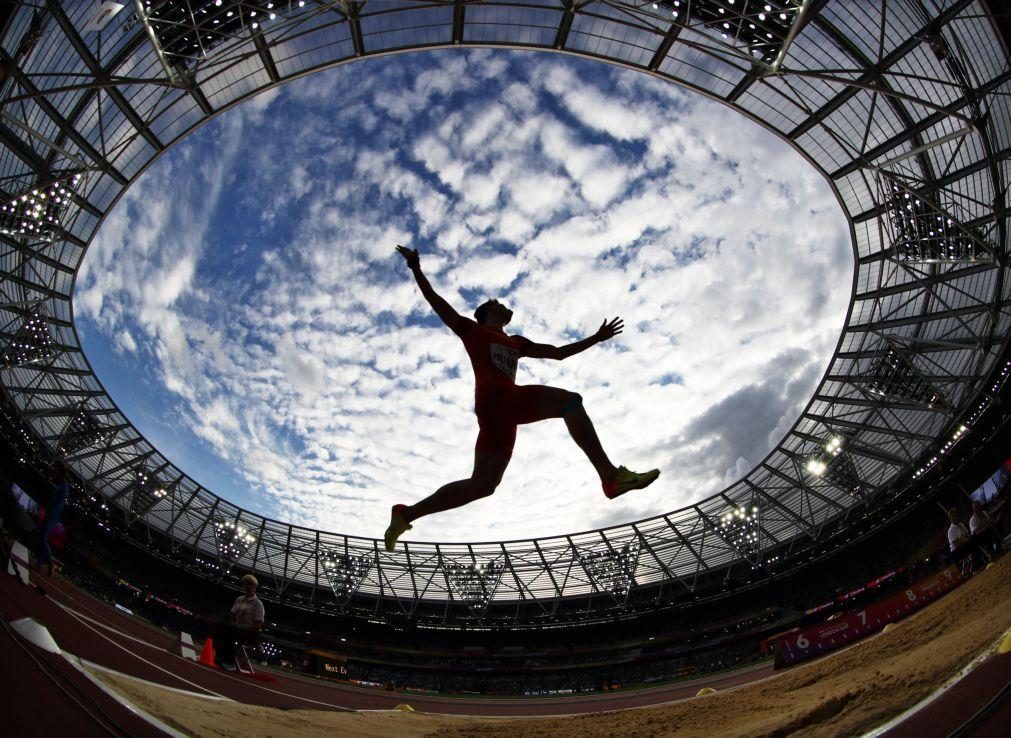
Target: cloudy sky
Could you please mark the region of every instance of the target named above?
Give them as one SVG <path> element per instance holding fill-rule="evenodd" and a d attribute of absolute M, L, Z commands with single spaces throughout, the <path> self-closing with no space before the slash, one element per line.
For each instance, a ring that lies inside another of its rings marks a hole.
<path fill-rule="evenodd" d="M 593 472 L 559 420 L 521 427 L 512 464 L 495 496 L 418 522 L 404 540 L 502 540 L 580 531 L 676 509 L 721 490 L 761 460 L 794 422 L 824 372 L 841 330 L 852 277 L 852 256 L 844 218 L 827 184 L 787 145 L 737 114 L 667 83 L 598 63 L 532 53 L 452 50 L 370 60 L 315 75 L 257 97 L 212 122 L 165 155 L 132 187 L 109 216 L 86 256 L 74 296 L 78 327 L 95 370 L 126 414 L 168 458 L 207 488 L 256 513 L 337 532 L 381 537 L 393 502 L 414 502 L 446 482 L 470 475 L 475 426 L 471 369 L 461 343 L 431 313 L 393 247 L 399 242 L 417 248 L 434 287 L 464 315 L 489 296 L 500 298 L 516 311 L 509 330 L 543 343 L 565 344 L 593 332 L 605 317 L 622 316 L 627 328 L 617 339 L 561 362 L 523 359 L 517 380 L 578 390 L 614 464 L 663 470 L 653 487 L 608 502 Z"/>

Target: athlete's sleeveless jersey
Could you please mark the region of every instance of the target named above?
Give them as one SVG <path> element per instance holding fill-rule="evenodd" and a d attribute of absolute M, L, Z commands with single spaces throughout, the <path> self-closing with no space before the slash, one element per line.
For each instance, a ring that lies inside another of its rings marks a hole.
<path fill-rule="evenodd" d="M 463 322 L 458 333 L 470 358 L 475 373 L 476 389 L 479 393 L 484 388 L 499 385 L 515 385 L 515 377 L 519 358 L 526 355 L 526 350 L 531 341 L 519 335 L 509 336 L 500 330 L 479 324 L 467 318 L 460 318 Z"/>

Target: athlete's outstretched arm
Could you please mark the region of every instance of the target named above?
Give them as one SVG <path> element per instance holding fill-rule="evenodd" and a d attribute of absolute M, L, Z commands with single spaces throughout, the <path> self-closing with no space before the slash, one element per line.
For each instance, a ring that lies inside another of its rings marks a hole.
<path fill-rule="evenodd" d="M 623 322 L 621 318 L 617 317 L 611 320 L 605 320 L 595 334 L 576 342 L 560 347 L 547 344 L 531 343 L 525 350 L 525 355 L 532 358 L 540 358 L 561 360 L 579 353 L 597 344 L 608 340 L 623 331 Z"/>
<path fill-rule="evenodd" d="M 442 321 L 456 333 L 462 324 L 462 318 L 447 301 L 437 294 L 422 271 L 420 265 L 420 258 L 417 250 L 398 245 L 396 249 L 404 259 L 411 270 L 420 289 L 422 294 Z"/>

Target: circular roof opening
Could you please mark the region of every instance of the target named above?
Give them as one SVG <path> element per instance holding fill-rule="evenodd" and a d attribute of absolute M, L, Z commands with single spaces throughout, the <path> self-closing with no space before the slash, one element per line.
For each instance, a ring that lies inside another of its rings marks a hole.
<path fill-rule="evenodd" d="M 848 227 L 830 186 L 785 142 L 722 105 L 640 74 L 586 60 L 508 52 L 454 50 L 378 60 L 298 80 L 225 113 L 168 153 L 132 187 L 107 219 L 84 261 L 75 294 L 76 315 L 89 358 L 117 403 L 155 445 L 169 452 L 186 472 L 233 503 L 270 517 L 314 527 L 379 535 L 393 503 L 412 502 L 472 470 L 474 437 L 473 374 L 459 340 L 435 318 L 392 246 L 400 241 L 418 248 L 433 286 L 464 316 L 489 296 L 507 302 L 516 314 L 507 330 L 541 343 L 568 344 L 594 332 L 604 318 L 621 314 L 627 327 L 616 339 L 561 362 L 523 359 L 516 381 L 579 391 L 613 463 L 664 472 L 653 488 L 608 502 L 592 468 L 558 419 L 522 427 L 507 476 L 494 497 L 425 520 L 413 537 L 441 540 L 513 539 L 595 528 L 666 512 L 712 495 L 751 469 L 786 434 L 825 371 L 843 322 L 854 267 Z"/>

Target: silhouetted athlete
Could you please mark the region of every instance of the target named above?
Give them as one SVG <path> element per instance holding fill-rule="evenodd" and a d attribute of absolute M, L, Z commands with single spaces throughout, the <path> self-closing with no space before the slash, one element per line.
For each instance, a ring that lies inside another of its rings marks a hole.
<path fill-rule="evenodd" d="M 660 475 L 657 469 L 640 474 L 612 464 L 603 450 L 592 423 L 585 411 L 580 394 L 548 386 L 519 386 L 514 383 L 519 358 L 526 357 L 562 360 L 612 338 L 623 330 L 621 318 L 605 320 L 594 335 L 565 346 L 539 344 L 517 335 L 507 335 L 502 328 L 511 321 L 512 311 L 494 299 L 481 304 L 474 313 L 475 320 L 461 316 L 434 290 L 421 270 L 418 251 L 397 245 L 397 250 L 409 266 L 424 296 L 436 314 L 463 342 L 472 364 L 476 378 L 475 409 L 479 425 L 473 471 L 471 477 L 444 485 L 430 496 L 411 506 L 401 504 L 393 505 L 390 524 L 384 536 L 386 549 L 392 553 L 399 537 L 412 527 L 409 523 L 421 517 L 461 506 L 492 494 L 500 482 L 512 455 L 518 425 L 553 418 L 563 418 L 572 438 L 584 452 L 599 474 L 605 496 L 613 499 L 629 491 L 646 487 Z"/>

